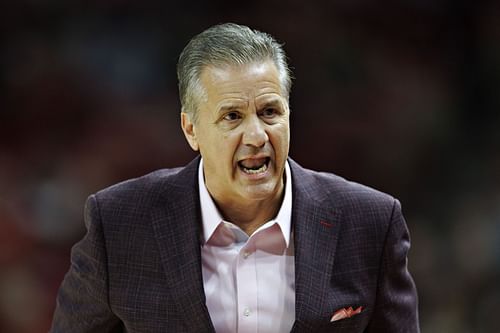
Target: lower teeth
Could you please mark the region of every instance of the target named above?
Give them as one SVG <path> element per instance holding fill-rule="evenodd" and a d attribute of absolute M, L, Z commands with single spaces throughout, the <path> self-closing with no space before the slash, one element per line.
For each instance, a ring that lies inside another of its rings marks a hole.
<path fill-rule="evenodd" d="M 265 172 L 267 169 L 267 164 L 265 164 L 260 167 L 261 168 L 255 169 L 250 169 L 243 167 L 243 171 L 246 173 L 251 174 L 255 174 Z"/>

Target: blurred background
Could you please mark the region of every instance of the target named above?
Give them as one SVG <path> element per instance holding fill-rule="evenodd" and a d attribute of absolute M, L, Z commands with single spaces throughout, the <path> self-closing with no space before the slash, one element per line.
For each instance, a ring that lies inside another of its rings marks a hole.
<path fill-rule="evenodd" d="M 305 167 L 333 172 L 399 197 L 413 238 L 409 264 L 419 290 L 422 332 L 500 332 L 500 179 L 500 5 L 498 1 L 407 0 L 279 1 L 273 0 L 238 3 L 230 1 L 102 1 L 20 0 L 2 2 L 0 13 L 2 32 L 0 74 L 1 99 L 0 104 L 0 332 L 31 333 L 46 332 L 50 325 L 57 289 L 69 265 L 70 247 L 84 235 L 82 207 L 87 195 L 116 182 L 161 168 L 184 165 L 194 157 L 180 130 L 175 68 L 178 55 L 190 38 L 213 24 L 232 21 L 268 32 L 284 43 L 295 77 L 291 98 L 292 122 L 291 156 Z"/>

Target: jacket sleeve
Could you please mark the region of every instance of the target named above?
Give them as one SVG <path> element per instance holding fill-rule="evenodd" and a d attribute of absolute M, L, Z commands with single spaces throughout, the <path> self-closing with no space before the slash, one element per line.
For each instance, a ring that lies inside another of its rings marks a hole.
<path fill-rule="evenodd" d="M 418 302 L 416 288 L 413 280 L 407 268 L 407 256 L 410 246 L 410 242 L 409 233 L 405 221 L 401 212 L 401 207 L 398 201 L 394 199 L 393 209 L 390 224 L 386 236 L 379 274 L 376 301 L 373 314 L 367 332 L 372 333 L 394 333 L 398 332 L 405 333 L 416 333 L 420 332 L 418 320 Z"/>
<path fill-rule="evenodd" d="M 56 307 L 50 332 L 56 333 L 113 332 L 121 332 L 121 322 L 113 313 L 109 306 L 108 297 L 107 264 L 107 258 L 104 238 L 98 204 L 95 196 L 90 196 L 85 207 L 85 223 L 87 232 L 83 239 L 73 247 L 71 255 L 71 266 L 62 283 L 57 296 Z"/>

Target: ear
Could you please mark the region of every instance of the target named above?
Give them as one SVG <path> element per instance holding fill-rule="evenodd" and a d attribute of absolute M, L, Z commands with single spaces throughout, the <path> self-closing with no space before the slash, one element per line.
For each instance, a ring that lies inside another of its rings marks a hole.
<path fill-rule="evenodd" d="M 187 113 L 183 112 L 181 112 L 181 126 L 186 139 L 191 147 L 194 151 L 198 151 L 199 147 L 195 131 L 195 126 L 191 119 L 191 118 Z"/>

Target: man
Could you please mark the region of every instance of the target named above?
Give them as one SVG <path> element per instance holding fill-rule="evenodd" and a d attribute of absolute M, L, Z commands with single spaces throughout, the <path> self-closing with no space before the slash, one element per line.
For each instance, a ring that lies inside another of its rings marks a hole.
<path fill-rule="evenodd" d="M 71 267 L 61 286 L 51 332 L 414 332 L 418 332 L 416 288 L 407 269 L 408 233 L 398 201 L 387 195 L 331 174 L 314 172 L 301 167 L 289 158 L 289 106 L 290 76 L 283 49 L 271 36 L 237 24 L 223 24 L 208 29 L 192 39 L 181 54 L 178 65 L 179 88 L 182 106 L 181 125 L 189 145 L 202 155 L 183 168 L 160 170 L 148 175 L 113 186 L 89 197 L 85 217 L 88 234 L 73 248 Z"/>

